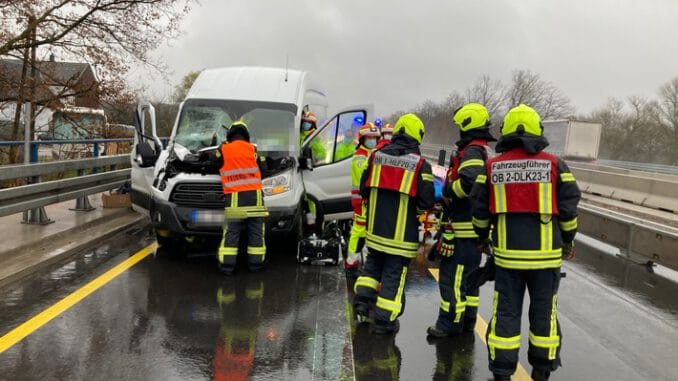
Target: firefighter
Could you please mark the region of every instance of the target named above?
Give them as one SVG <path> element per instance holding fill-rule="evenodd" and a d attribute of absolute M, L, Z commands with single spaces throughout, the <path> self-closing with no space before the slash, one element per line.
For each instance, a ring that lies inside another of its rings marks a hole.
<path fill-rule="evenodd" d="M 375 302 L 372 330 L 375 334 L 386 334 L 398 332 L 399 326 L 397 318 L 404 312 L 405 297 L 404 290 L 408 266 L 412 258 L 416 256 L 419 248 L 419 229 L 418 210 L 430 210 L 434 203 L 433 177 L 430 166 L 422 157 L 419 150 L 425 131 L 423 122 L 415 114 L 406 114 L 399 119 L 394 129 L 396 133 L 390 144 L 372 153 L 369 160 L 369 164 L 361 179 L 361 195 L 367 206 L 367 227 L 366 246 L 371 250 L 363 269 L 355 284 L 354 310 L 359 320 L 364 320 L 369 314 L 370 305 Z"/>
<path fill-rule="evenodd" d="M 356 270 L 361 261 L 361 255 L 366 235 L 365 224 L 366 226 L 365 210 L 360 193 L 360 181 L 363 173 L 367 165 L 368 158 L 370 154 L 375 147 L 380 136 L 380 132 L 376 126 L 372 123 L 366 123 L 359 131 L 359 143 L 358 148 L 353 156 L 351 165 L 352 183 L 352 205 L 354 213 L 352 226 L 348 248 L 348 256 L 345 265 L 347 272 L 352 272 Z"/>
<path fill-rule="evenodd" d="M 311 111 L 305 111 L 302 115 L 302 119 L 300 135 L 300 145 L 312 134 L 316 131 L 318 119 Z M 309 145 L 311 152 L 313 164 L 321 163 L 326 161 L 326 150 L 321 141 L 315 139 L 309 143 Z M 315 227 L 317 215 L 317 210 L 315 202 L 311 199 L 305 196 L 305 205 L 304 205 L 306 220 L 306 224 L 311 228 Z"/>
<path fill-rule="evenodd" d="M 442 238 L 439 252 L 441 257 L 439 286 L 441 298 L 438 317 L 435 325 L 428 328 L 427 333 L 434 337 L 444 337 L 457 335 L 464 331 L 473 332 L 476 320 L 479 289 L 468 289 L 464 286 L 467 275 L 480 265 L 481 255 L 477 250 L 478 236 L 473 230 L 471 214 L 471 205 L 468 197 L 478 174 L 483 172 L 485 164 L 491 150 L 487 143 L 495 140 L 489 131 L 490 119 L 488 111 L 483 105 L 476 103 L 468 103 L 455 112 L 453 120 L 460 131 L 460 140 L 456 142 L 457 150 L 454 156 L 443 187 L 444 209 Z"/>
<path fill-rule="evenodd" d="M 354 137 L 354 129 L 347 129 L 344 133 L 343 138 L 340 143 L 338 143 L 336 147 L 335 152 L 334 162 L 339 161 L 351 156 L 355 153 L 356 149 L 356 145 Z M 355 126 L 359 128 L 361 127 Z"/>
<path fill-rule="evenodd" d="M 386 145 L 390 143 L 393 133 L 393 129 L 392 124 L 388 123 L 381 127 L 381 138 L 377 144 L 376 148 L 374 149 L 379 149 Z"/>
<path fill-rule="evenodd" d="M 225 199 L 225 205 L 223 237 L 218 254 L 219 269 L 225 274 L 229 275 L 234 272 L 241 233 L 247 230 L 247 249 L 249 270 L 255 272 L 261 270 L 264 264 L 266 250 L 264 238 L 265 218 L 268 214 L 263 199 L 260 163 L 257 159 L 255 147 L 251 144 L 247 125 L 240 120 L 232 124 L 226 135 L 227 142 L 223 143 L 216 155 L 219 161 L 223 163 L 220 171 Z"/>
<path fill-rule="evenodd" d="M 302 114 L 302 120 L 300 136 L 300 145 L 312 134 L 316 131 L 318 119 L 312 112 L 307 111 Z M 310 145 L 313 161 L 314 163 L 323 162 L 326 158 L 326 150 L 322 143 L 317 140 L 315 140 L 310 143 Z"/>
<path fill-rule="evenodd" d="M 516 369 L 520 344 L 520 326 L 524 294 L 526 287 L 530 295 L 529 318 L 529 339 L 528 360 L 532 367 L 533 380 L 547 380 L 552 372 L 560 366 L 561 333 L 556 314 L 557 297 L 562 259 L 571 259 L 574 255 L 574 239 L 577 228 L 577 205 L 581 196 L 574 177 L 563 160 L 542 151 L 549 143 L 544 137 L 540 117 L 534 109 L 522 104 L 508 111 L 501 129 L 501 137 L 496 147 L 499 156 L 488 160 L 485 172 L 478 176 L 470 196 L 472 201 L 473 225 L 482 242 L 480 250 L 487 252 L 488 246 L 487 240 L 492 225 L 492 243 L 494 247 L 495 275 L 495 287 L 492 316 L 487 333 L 487 343 L 489 354 L 489 366 L 496 380 L 509 380 Z"/>

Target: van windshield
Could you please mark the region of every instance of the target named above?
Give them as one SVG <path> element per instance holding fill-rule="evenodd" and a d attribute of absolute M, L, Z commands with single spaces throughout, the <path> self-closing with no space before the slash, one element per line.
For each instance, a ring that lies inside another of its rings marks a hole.
<path fill-rule="evenodd" d="M 174 141 L 194 153 L 203 148 L 219 144 L 226 139 L 227 128 L 235 121 L 242 120 L 248 125 L 251 142 L 257 145 L 258 153 L 273 157 L 283 157 L 296 155 L 298 148 L 298 132 L 295 126 L 296 105 L 283 103 L 233 100 L 210 100 L 190 99 L 185 102 L 182 109 Z"/>

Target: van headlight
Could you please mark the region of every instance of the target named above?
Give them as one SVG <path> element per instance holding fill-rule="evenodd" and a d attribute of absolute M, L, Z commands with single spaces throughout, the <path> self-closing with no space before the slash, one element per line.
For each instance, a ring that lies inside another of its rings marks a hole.
<path fill-rule="evenodd" d="M 283 173 L 267 178 L 262 181 L 263 190 L 264 196 L 269 196 L 281 194 L 287 192 L 291 190 L 291 173 Z"/>

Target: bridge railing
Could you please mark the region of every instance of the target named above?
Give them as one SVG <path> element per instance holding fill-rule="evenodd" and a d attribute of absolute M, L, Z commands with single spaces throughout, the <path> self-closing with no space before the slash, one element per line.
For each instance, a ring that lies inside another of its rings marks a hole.
<path fill-rule="evenodd" d="M 130 179 L 130 169 L 118 169 L 116 167 L 130 163 L 130 154 L 124 154 L 99 157 L 100 145 L 113 142 L 132 142 L 131 138 L 113 139 L 69 140 L 37 141 L 31 142 L 31 151 L 30 155 L 32 163 L 26 164 L 0 166 L 0 181 L 19 179 L 27 179 L 26 184 L 0 189 L 0 216 L 4 216 L 24 212 L 24 223 L 35 224 L 46 224 L 51 222 L 43 208 L 51 204 L 76 199 L 76 206 L 71 210 L 80 211 L 89 211 L 95 209 L 90 205 L 87 195 L 113 189 L 121 186 Z M 37 153 L 39 145 L 92 145 L 92 158 L 65 160 L 37 163 Z M 41 182 L 44 175 L 76 171 L 75 177 L 52 180 Z M 0 146 L 24 145 L 19 141 L 2 141 Z M 85 175 L 86 170 L 90 170 L 91 174 Z M 106 167 L 108 171 L 102 172 Z"/>

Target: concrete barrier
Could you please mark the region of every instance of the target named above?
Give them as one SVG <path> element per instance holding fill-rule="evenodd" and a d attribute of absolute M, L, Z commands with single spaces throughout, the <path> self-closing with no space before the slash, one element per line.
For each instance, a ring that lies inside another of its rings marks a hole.
<path fill-rule="evenodd" d="M 582 192 L 594 194 L 639 205 L 678 213 L 678 177 L 658 176 L 640 171 L 595 169 L 573 166 L 571 168 Z"/>
<path fill-rule="evenodd" d="M 628 215 L 615 212 L 599 207 L 582 203 L 578 211 L 579 216 L 578 231 L 584 234 L 621 249 L 624 254 L 631 259 L 644 262 L 649 261 L 658 263 L 674 270 L 678 270 L 678 253 L 676 249 L 678 245 L 678 229 L 655 223 Z"/>

